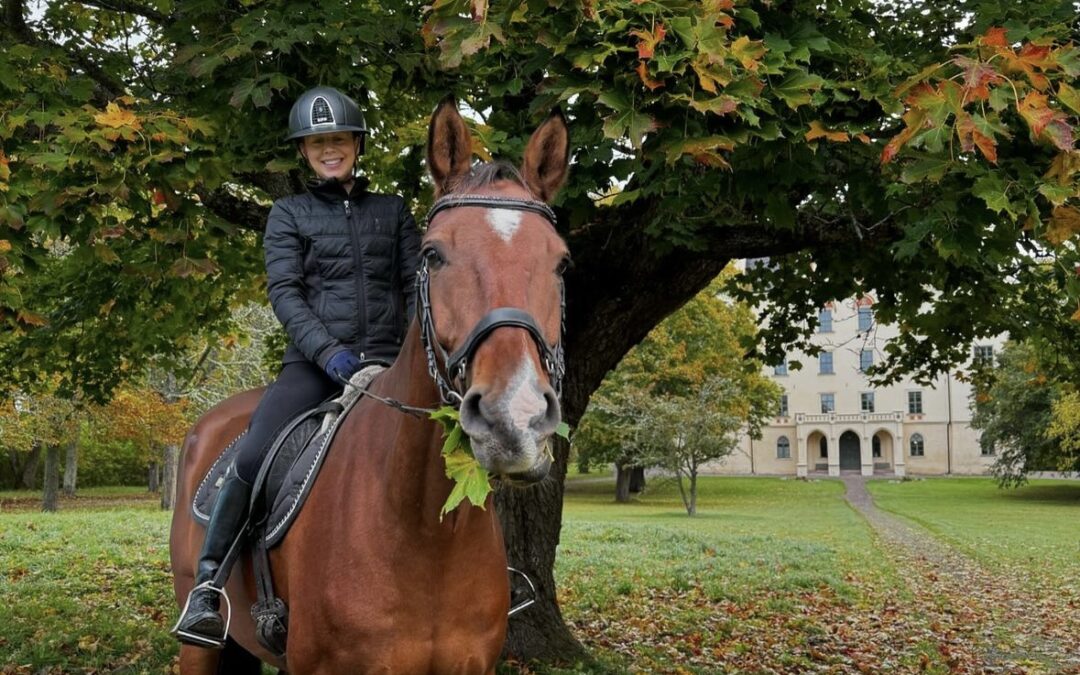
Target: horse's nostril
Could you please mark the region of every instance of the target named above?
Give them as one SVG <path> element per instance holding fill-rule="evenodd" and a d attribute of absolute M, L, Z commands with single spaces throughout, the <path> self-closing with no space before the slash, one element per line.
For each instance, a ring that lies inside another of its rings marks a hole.
<path fill-rule="evenodd" d="M 561 412 L 558 401 L 553 391 L 549 390 L 544 392 L 544 398 L 546 406 L 543 412 L 539 413 L 530 420 L 530 427 L 535 431 L 543 435 L 547 435 L 553 433 L 561 420 Z"/>
<path fill-rule="evenodd" d="M 461 417 L 463 424 L 473 428 L 482 427 L 490 430 L 491 424 L 484 414 L 481 405 L 482 396 L 480 392 L 476 391 L 471 391 L 466 393 L 461 406 Z"/>

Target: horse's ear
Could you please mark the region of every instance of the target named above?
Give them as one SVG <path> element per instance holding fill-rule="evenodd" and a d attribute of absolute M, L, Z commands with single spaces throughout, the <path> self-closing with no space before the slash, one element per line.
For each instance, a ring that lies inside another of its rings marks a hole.
<path fill-rule="evenodd" d="M 456 102 L 453 96 L 447 96 L 440 103 L 433 114 L 429 127 L 428 146 L 428 167 L 434 181 L 436 197 L 446 192 L 454 179 L 468 172 L 471 166 L 472 150 L 471 136 L 463 119 L 458 112 Z"/>
<path fill-rule="evenodd" d="M 556 108 L 547 119 L 532 135 L 525 150 L 522 173 L 529 188 L 537 197 L 546 202 L 551 202 L 566 178 L 569 159 L 569 141 L 566 121 L 560 109 Z"/>

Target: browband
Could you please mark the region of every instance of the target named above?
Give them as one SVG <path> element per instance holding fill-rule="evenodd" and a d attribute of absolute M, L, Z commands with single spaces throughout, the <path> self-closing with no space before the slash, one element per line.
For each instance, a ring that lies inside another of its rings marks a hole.
<path fill-rule="evenodd" d="M 434 216 L 442 211 L 454 208 L 472 206 L 484 208 L 496 208 L 532 212 L 545 217 L 553 226 L 557 226 L 557 217 L 553 209 L 544 202 L 533 200 L 526 200 L 515 198 L 475 195 L 460 195 L 450 194 L 436 200 L 427 214 L 426 219 L 429 224 Z"/>

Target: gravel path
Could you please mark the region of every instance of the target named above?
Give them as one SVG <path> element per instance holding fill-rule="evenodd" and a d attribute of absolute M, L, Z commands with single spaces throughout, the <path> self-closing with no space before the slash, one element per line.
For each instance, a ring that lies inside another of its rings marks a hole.
<path fill-rule="evenodd" d="M 1080 673 L 1080 610 L 1075 601 L 1057 597 L 1035 597 L 1023 580 L 994 572 L 931 535 L 928 531 L 876 507 L 861 476 L 843 476 L 847 501 L 864 516 L 877 533 L 908 586 L 918 610 L 925 612 L 931 628 L 943 651 L 954 645 L 958 653 L 982 655 L 978 663 L 956 662 L 952 672 L 989 673 Z"/>

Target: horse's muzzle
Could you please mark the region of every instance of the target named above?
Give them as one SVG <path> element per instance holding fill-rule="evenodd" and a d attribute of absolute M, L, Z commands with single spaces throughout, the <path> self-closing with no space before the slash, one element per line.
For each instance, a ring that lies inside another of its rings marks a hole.
<path fill-rule="evenodd" d="M 538 463 L 527 471 L 507 474 L 502 476 L 503 480 L 516 487 L 526 487 L 542 481 L 549 475 L 552 464 L 552 458 L 549 454 L 542 457 Z"/>

